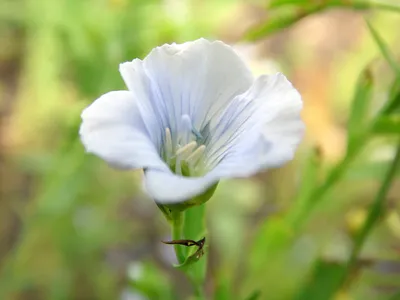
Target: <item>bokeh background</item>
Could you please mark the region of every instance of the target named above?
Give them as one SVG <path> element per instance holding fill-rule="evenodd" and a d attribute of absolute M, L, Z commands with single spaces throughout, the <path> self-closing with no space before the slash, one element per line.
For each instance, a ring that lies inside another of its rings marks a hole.
<path fill-rule="evenodd" d="M 222 40 L 233 45 L 257 74 L 281 71 L 292 81 L 304 98 L 303 118 L 307 126 L 307 133 L 294 161 L 279 169 L 271 170 L 250 179 L 222 181 L 208 206 L 207 220 L 210 237 L 209 268 L 205 288 L 209 299 L 287 299 L 310 300 L 395 299 L 400 289 L 400 169 L 395 167 L 392 178 L 387 179 L 388 169 L 392 166 L 400 133 L 399 108 L 400 64 L 400 17 L 397 0 L 371 5 L 364 1 L 309 1 L 169 0 L 0 0 L 0 300 L 77 299 L 190 299 L 191 287 L 183 275 L 173 268 L 174 256 L 171 248 L 159 242 L 169 238 L 169 226 L 155 204 L 142 192 L 140 171 L 123 172 L 114 170 L 98 158 L 85 153 L 78 136 L 81 110 L 100 95 L 111 90 L 126 89 L 118 72 L 118 63 L 138 57 L 143 58 L 153 47 L 169 42 L 182 42 L 202 37 Z M 356 258 L 352 259 L 350 269 L 346 269 L 346 263 L 370 214 L 376 216 Z M 389 102 L 393 104 L 382 118 L 375 122 Z M 383 182 L 388 182 L 388 188 L 379 194 Z M 366 18 L 374 28 L 368 29 Z"/>

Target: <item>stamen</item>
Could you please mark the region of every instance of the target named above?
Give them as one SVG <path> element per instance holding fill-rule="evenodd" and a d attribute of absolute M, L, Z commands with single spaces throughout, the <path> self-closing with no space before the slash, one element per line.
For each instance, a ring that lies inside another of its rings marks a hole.
<path fill-rule="evenodd" d="M 202 144 L 203 136 L 196 129 L 192 127 L 191 118 L 187 115 L 183 115 L 179 126 L 174 133 L 173 137 L 169 127 L 165 127 L 164 150 L 163 157 L 166 162 L 174 173 L 181 176 L 193 176 L 204 170 L 199 170 L 199 162 L 205 154 L 206 146 Z"/>
<path fill-rule="evenodd" d="M 176 160 L 175 169 L 175 173 L 178 175 L 182 175 L 181 165 L 181 161 L 178 157 Z"/>
<path fill-rule="evenodd" d="M 185 114 L 186 115 L 183 115 L 181 119 L 180 138 L 179 140 L 182 145 L 184 145 L 188 144 L 190 140 L 190 136 L 191 132 L 192 124 L 191 120 L 189 116 Z"/>
<path fill-rule="evenodd" d="M 193 141 L 188 144 L 187 144 L 176 151 L 176 156 L 178 156 L 182 159 L 185 160 L 192 152 L 197 146 L 197 143 L 194 141 Z"/>
<path fill-rule="evenodd" d="M 206 146 L 204 145 L 200 145 L 186 160 L 187 162 L 192 165 L 197 163 L 198 161 L 204 153 Z"/>
<path fill-rule="evenodd" d="M 165 129 L 165 152 L 166 160 L 168 163 L 171 157 L 173 152 L 172 143 L 172 138 L 170 129 L 168 127 L 166 128 Z"/>

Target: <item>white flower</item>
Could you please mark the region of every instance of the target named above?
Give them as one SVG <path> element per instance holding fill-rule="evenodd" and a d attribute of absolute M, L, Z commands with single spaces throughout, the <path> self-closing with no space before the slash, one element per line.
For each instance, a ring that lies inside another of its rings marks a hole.
<path fill-rule="evenodd" d="M 212 42 L 200 39 L 182 44 L 167 44 L 156 48 L 143 60 L 135 59 L 120 65 L 120 71 L 129 91 L 113 91 L 103 95 L 83 111 L 80 135 L 86 150 L 97 155 L 114 166 L 133 169 L 144 168 L 144 184 L 149 195 L 159 203 L 174 203 L 183 201 L 203 193 L 222 178 L 250 176 L 264 169 L 279 166 L 292 159 L 296 148 L 301 139 L 304 127 L 300 117 L 302 105 L 301 96 L 283 74 L 264 75 L 254 79 L 246 65 L 230 47 L 219 41 Z"/>

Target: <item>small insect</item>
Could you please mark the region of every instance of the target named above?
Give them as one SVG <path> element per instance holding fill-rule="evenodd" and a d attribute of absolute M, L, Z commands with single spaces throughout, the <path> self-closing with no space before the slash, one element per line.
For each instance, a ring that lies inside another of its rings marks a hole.
<path fill-rule="evenodd" d="M 163 243 L 171 245 L 182 245 L 187 247 L 196 246 L 198 247 L 195 253 L 188 257 L 186 261 L 198 260 L 199 259 L 204 255 L 204 246 L 206 240 L 204 236 L 203 238 L 197 241 L 191 240 L 180 240 L 166 241 L 162 241 Z"/>
<path fill-rule="evenodd" d="M 195 246 L 199 247 L 199 250 L 202 249 L 205 243 L 205 237 L 198 241 L 183 239 L 185 240 L 179 240 L 165 241 L 161 241 L 165 244 L 174 245 L 182 245 L 188 247 Z"/>

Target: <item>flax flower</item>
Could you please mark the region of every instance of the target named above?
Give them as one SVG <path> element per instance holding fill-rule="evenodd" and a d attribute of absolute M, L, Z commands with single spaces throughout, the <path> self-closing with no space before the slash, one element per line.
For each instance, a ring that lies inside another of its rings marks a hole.
<path fill-rule="evenodd" d="M 301 139 L 304 127 L 300 117 L 302 105 L 301 96 L 283 74 L 263 75 L 255 79 L 245 64 L 231 47 L 219 41 L 212 42 L 204 39 L 182 44 L 167 44 L 153 49 L 149 55 L 142 60 L 138 59 L 120 64 L 120 72 L 128 89 L 127 91 L 114 91 L 104 94 L 83 111 L 80 135 L 87 152 L 93 153 L 117 168 L 144 169 L 144 183 L 146 191 L 156 202 L 164 204 L 181 202 L 202 194 L 217 183 L 221 178 L 246 177 L 265 169 L 279 166 L 292 159 L 296 148 Z"/>

